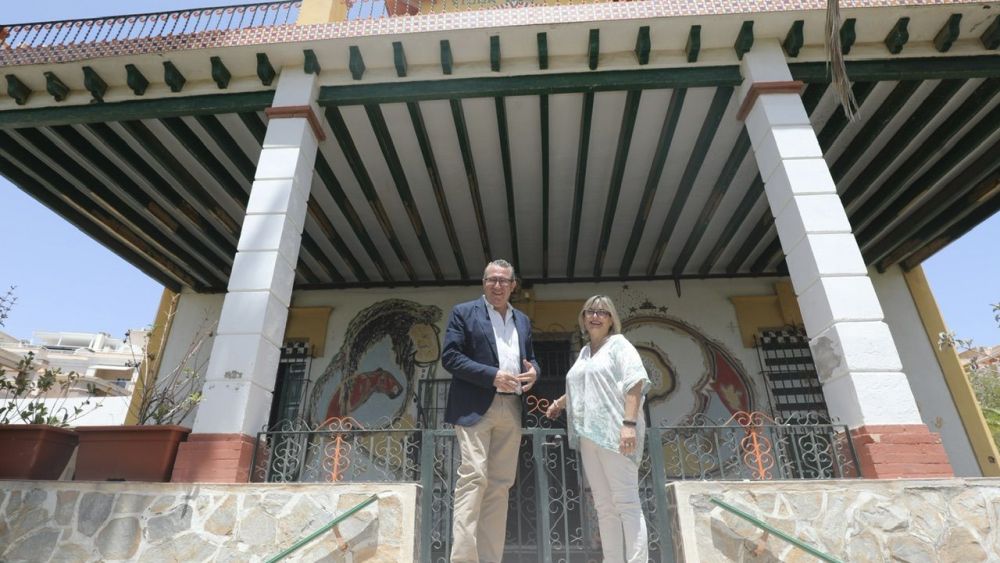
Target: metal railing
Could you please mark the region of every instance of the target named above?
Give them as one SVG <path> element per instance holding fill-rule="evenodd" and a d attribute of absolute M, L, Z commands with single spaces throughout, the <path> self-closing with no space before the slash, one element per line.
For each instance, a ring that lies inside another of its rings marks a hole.
<path fill-rule="evenodd" d="M 138 14 L 81 19 L 5 25 L 0 25 L 0 49 L 32 48 L 113 42 L 160 37 L 172 37 L 206 32 L 288 25 L 296 22 L 301 7 L 302 1 L 283 1 Z"/>
<path fill-rule="evenodd" d="M 640 496 L 647 521 L 652 561 L 674 561 L 666 484 L 678 480 L 724 479 L 729 480 L 823 479 L 861 477 L 847 427 L 814 420 L 777 421 L 759 413 L 739 413 L 720 425 L 700 416 L 681 425 L 648 428 L 645 451 L 640 464 Z M 422 561 L 447 561 L 451 546 L 451 524 L 455 473 L 460 459 L 454 431 L 448 428 L 413 428 L 383 420 L 365 425 L 351 419 L 333 419 L 315 426 L 296 420 L 259 434 L 251 480 L 258 482 L 409 482 L 422 484 L 421 515 Z M 577 453 L 568 447 L 563 421 L 550 421 L 541 415 L 548 406 L 547 399 L 527 398 L 517 482 L 511 490 L 505 561 L 531 562 L 544 560 L 586 561 L 600 555 L 596 516 Z"/>

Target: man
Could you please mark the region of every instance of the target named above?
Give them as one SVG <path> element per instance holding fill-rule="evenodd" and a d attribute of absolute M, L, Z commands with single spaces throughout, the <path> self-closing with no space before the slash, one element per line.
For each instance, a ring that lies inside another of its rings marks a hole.
<path fill-rule="evenodd" d="M 442 354 L 443 367 L 453 375 L 444 420 L 454 425 L 461 456 L 454 501 L 452 563 L 500 563 L 503 554 L 509 489 L 515 480 L 520 439 L 521 393 L 532 388 L 540 369 L 534 357 L 529 319 L 510 305 L 508 300 L 516 285 L 514 268 L 505 260 L 495 260 L 486 266 L 483 277 L 484 296 L 455 306 L 448 322 Z"/>

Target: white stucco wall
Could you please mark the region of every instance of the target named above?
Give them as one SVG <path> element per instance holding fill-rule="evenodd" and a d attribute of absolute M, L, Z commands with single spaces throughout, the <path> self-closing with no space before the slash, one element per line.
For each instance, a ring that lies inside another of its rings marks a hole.
<path fill-rule="evenodd" d="M 923 421 L 932 432 L 939 432 L 956 475 L 960 477 L 978 477 L 982 474 L 935 355 L 934 350 L 924 328 L 901 270 L 895 267 L 881 275 L 873 270 L 870 275 L 902 362 Z"/>
<path fill-rule="evenodd" d="M 181 295 L 166 344 L 162 353 L 158 379 L 160 381 L 181 363 L 199 333 L 204 331 L 204 327 L 212 327 L 220 317 L 224 294 L 199 294 L 187 292 Z M 211 351 L 212 339 L 208 338 L 200 347 L 197 355 L 192 364 L 206 366 Z M 197 407 L 179 424 L 189 427 L 193 426 Z"/>

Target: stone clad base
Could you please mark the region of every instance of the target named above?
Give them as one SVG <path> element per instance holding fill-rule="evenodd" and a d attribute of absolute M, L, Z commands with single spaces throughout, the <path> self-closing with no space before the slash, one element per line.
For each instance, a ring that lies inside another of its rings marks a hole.
<path fill-rule="evenodd" d="M 765 534 L 761 529 L 710 502 L 715 497 L 843 561 L 899 561 L 954 562 L 995 561 L 1000 553 L 1000 526 L 994 525 L 1000 506 L 1000 479 L 882 480 L 865 480 L 748 482 L 702 481 L 675 482 L 667 487 L 670 523 L 675 532 L 674 543 L 677 560 L 689 563 L 713 563 L 723 561 L 754 561 L 811 562 L 817 559 L 777 537 Z"/>
<path fill-rule="evenodd" d="M 108 482 L 0 481 L 0 561 L 11 563 L 22 561 L 141 561 L 148 563 L 183 561 L 265 561 L 377 492 L 380 498 L 284 561 L 376 561 L 413 562 L 417 548 L 419 486 L 412 484 L 199 485 Z"/>

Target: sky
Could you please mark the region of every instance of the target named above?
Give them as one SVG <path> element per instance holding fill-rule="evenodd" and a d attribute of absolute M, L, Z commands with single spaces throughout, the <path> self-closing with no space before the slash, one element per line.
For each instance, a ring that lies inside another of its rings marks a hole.
<path fill-rule="evenodd" d="M 0 177 L 0 293 L 13 284 L 17 301 L 2 331 L 20 338 L 30 338 L 35 330 L 101 332 L 121 337 L 127 329 L 147 327 L 152 322 L 162 291 L 161 286 Z M 1000 215 L 996 215 L 925 262 L 924 268 L 947 325 L 960 338 L 972 339 L 976 345 L 1000 344 L 1000 329 L 993 319 L 990 304 L 1000 302 L 1000 260 L 996 260 L 996 245 L 1000 238 Z M 6 2 L 0 15 L 0 23 L 18 23 L 113 15 L 243 3 L 224 0 L 159 0 L 155 2 L 140 2 L 133 0 L 43 0 L 34 2 Z"/>

